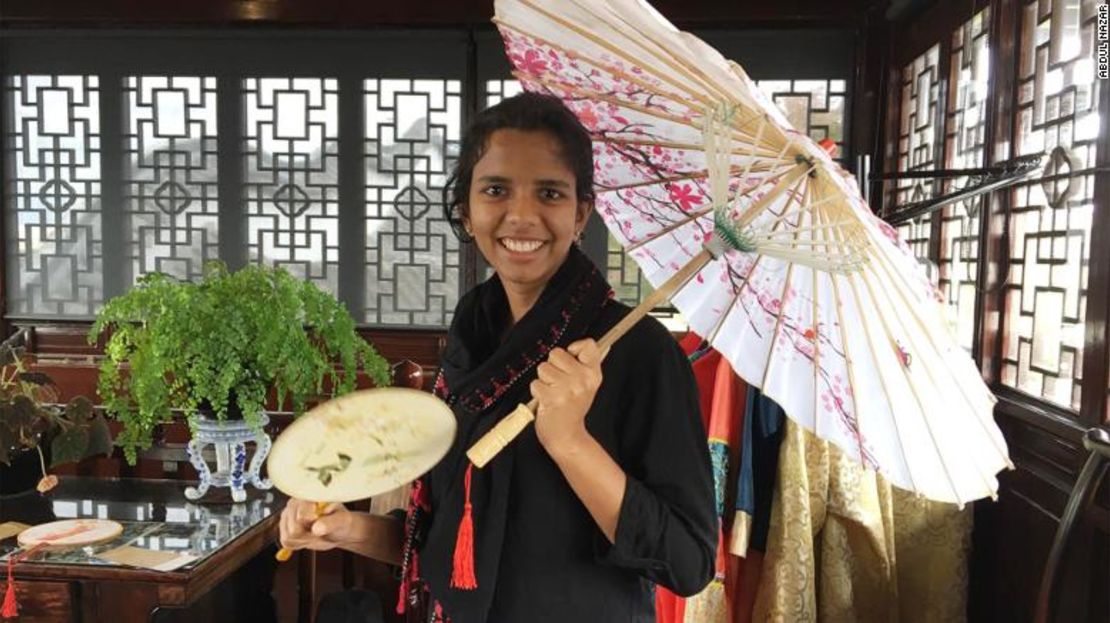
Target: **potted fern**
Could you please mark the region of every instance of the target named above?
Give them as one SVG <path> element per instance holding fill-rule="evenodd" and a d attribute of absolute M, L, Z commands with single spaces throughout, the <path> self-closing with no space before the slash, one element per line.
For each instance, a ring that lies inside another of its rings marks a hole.
<path fill-rule="evenodd" d="M 252 265 L 232 273 L 222 262 L 209 262 L 198 282 L 180 281 L 160 273 L 145 275 L 132 290 L 105 303 L 87 337 L 91 344 L 106 330 L 110 330 L 97 387 L 107 413 L 123 425 L 116 441 L 132 464 L 139 450 L 150 447 L 155 426 L 170 421 L 175 410 L 186 413 L 195 438 L 200 424 L 241 419 L 245 425 L 260 434 L 265 421 L 264 408 L 270 389 L 275 392 L 278 405 L 291 402 L 295 414 L 301 414 L 307 401 L 324 393 L 326 380 L 334 396 L 354 389 L 357 371 L 361 369 L 379 386 L 388 385 L 388 364 L 358 333 L 349 312 L 330 294 L 282 269 Z"/>

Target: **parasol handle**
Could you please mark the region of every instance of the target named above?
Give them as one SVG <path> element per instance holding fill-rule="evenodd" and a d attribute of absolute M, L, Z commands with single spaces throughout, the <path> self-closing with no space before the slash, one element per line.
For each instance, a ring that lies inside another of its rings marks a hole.
<path fill-rule="evenodd" d="M 703 250 L 689 262 L 602 336 L 598 343 L 599 349 L 604 352 L 646 315 L 664 301 L 668 299 L 711 260 L 713 256 L 708 250 Z M 538 406 L 538 401 L 534 397 L 526 404 L 521 404 L 468 449 L 467 456 L 476 467 L 482 468 L 491 460 L 532 422 L 535 418 L 534 414 Z"/>
<path fill-rule="evenodd" d="M 275 559 L 279 562 L 285 562 L 289 560 L 293 554 L 293 550 L 283 547 L 275 554 Z M 318 518 L 327 507 L 327 503 L 323 502 L 315 502 L 315 512 Z"/>

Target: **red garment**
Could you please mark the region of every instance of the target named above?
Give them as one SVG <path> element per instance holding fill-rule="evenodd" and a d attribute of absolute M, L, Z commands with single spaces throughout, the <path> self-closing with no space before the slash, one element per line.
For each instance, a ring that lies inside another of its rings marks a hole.
<path fill-rule="evenodd" d="M 701 413 L 707 432 L 710 430 L 710 417 L 713 411 L 714 389 L 716 381 L 718 364 L 722 361 L 722 356 L 715 350 L 709 349 L 700 357 L 691 363 L 692 368 L 699 391 Z M 693 354 L 703 342 L 702 338 L 691 331 L 680 342 L 681 349 L 689 356 Z"/>
<path fill-rule="evenodd" d="M 725 492 L 734 492 L 735 475 L 738 471 L 743 417 L 747 385 L 736 376 L 728 362 L 714 350 L 710 350 L 691 363 L 700 394 L 700 405 L 710 444 L 727 445 L 728 476 L 725 483 Z M 717 580 L 723 581 L 730 621 L 746 623 L 751 620 L 752 608 L 759 580 L 761 558 L 741 558 L 727 553 L 726 545 L 732 513 L 725 513 L 718 547 Z M 684 623 L 687 600 L 657 586 L 656 597 L 657 622 L 662 623 Z M 704 340 L 692 332 L 680 341 L 684 352 L 689 355 L 695 352 Z M 731 504 L 726 502 L 725 508 L 731 508 Z"/>

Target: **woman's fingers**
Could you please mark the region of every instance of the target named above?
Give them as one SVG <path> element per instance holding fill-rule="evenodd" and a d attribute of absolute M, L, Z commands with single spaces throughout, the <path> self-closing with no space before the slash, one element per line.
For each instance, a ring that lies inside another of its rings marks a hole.
<path fill-rule="evenodd" d="M 539 401 L 540 405 L 546 404 L 550 399 L 549 391 L 552 386 L 538 379 L 532 381 L 530 384 L 529 389 L 532 396 Z"/>
<path fill-rule="evenodd" d="M 348 512 L 341 504 L 329 504 L 322 514 L 317 515 L 315 503 L 291 499 L 283 511 L 280 523 L 280 539 L 282 546 L 291 549 L 300 549 L 304 548 L 321 550 L 334 548 L 336 544 L 335 539 L 341 537 L 349 523 Z"/>
<path fill-rule="evenodd" d="M 296 507 L 296 520 L 301 523 L 307 525 L 316 520 L 318 516 L 316 509 L 316 505 L 313 503 L 300 500 L 297 500 L 298 503 Z"/>
<path fill-rule="evenodd" d="M 592 366 L 601 363 L 609 351 L 609 347 L 603 351 L 599 349 L 596 340 L 588 339 L 579 340 L 568 345 L 567 351 L 583 364 L 588 366 Z"/>
<path fill-rule="evenodd" d="M 537 368 L 537 376 L 539 380 L 548 385 L 554 385 L 559 383 L 567 377 L 567 371 L 559 368 L 553 361 L 548 361 L 540 364 Z"/>
<path fill-rule="evenodd" d="M 349 530 L 351 513 L 339 505 L 338 511 L 323 515 L 319 519 L 312 523 L 310 530 L 313 535 L 332 543 L 345 539 Z"/>
<path fill-rule="evenodd" d="M 297 510 L 295 506 L 288 505 L 283 509 L 280 521 L 280 541 L 283 547 L 290 549 L 299 549 L 301 546 L 301 538 L 299 525 L 296 516 Z"/>
<path fill-rule="evenodd" d="M 564 372 L 572 372 L 581 364 L 577 358 L 566 350 L 557 347 L 550 352 L 547 362 L 557 369 Z"/>

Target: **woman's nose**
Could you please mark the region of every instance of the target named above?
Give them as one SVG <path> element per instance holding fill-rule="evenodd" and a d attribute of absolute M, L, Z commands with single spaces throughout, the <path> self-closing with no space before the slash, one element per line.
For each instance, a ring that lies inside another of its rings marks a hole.
<path fill-rule="evenodd" d="M 511 221 L 522 221 L 526 222 L 538 219 L 539 213 L 539 202 L 533 197 L 521 194 L 512 198 L 509 202 L 506 216 Z"/>

